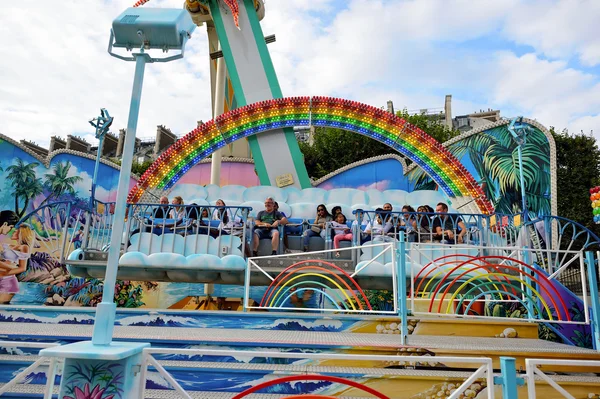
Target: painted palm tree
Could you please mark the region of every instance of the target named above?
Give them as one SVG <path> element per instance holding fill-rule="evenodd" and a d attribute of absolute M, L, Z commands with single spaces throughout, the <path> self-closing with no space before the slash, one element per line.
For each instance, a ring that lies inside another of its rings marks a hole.
<path fill-rule="evenodd" d="M 23 216 L 26 211 L 30 201 L 32 199 L 43 193 L 43 186 L 41 178 L 36 178 L 34 179 L 27 179 L 25 183 L 21 186 L 15 189 L 15 198 L 19 197 L 24 200 L 24 204 L 21 210 L 17 212 L 19 219 Z"/>
<path fill-rule="evenodd" d="M 462 139 L 446 148 L 461 161 L 469 159 L 480 178 L 480 183 L 485 194 L 493 203 L 497 211 L 501 213 L 518 213 L 521 209 L 521 192 L 517 145 L 513 140 L 506 126 L 502 126 Z M 550 187 L 550 176 L 549 149 L 548 140 L 542 132 L 534 128 L 527 136 L 527 140 L 522 148 L 523 168 L 526 196 L 529 211 L 535 214 L 551 214 Z M 431 189 L 436 186 L 427 175 L 420 169 L 414 169 L 409 174 L 409 179 L 414 182 L 416 189 Z"/>
<path fill-rule="evenodd" d="M 56 163 L 53 167 L 53 173 L 49 173 L 45 174 L 46 179 L 45 186 L 50 192 L 49 196 L 39 205 L 41 206 L 52 198 L 60 199 L 61 196 L 67 193 L 74 195 L 76 192 L 74 186 L 77 182 L 84 180 L 79 176 L 68 176 L 71 165 L 70 161 Z"/>
<path fill-rule="evenodd" d="M 35 170 L 35 169 L 40 163 L 34 162 L 28 164 L 18 157 L 15 164 L 7 167 L 5 171 L 9 172 L 6 178 L 11 181 L 13 189 L 15 193 L 14 197 L 15 201 L 15 212 L 21 217 L 31 198 L 27 195 L 37 191 L 37 187 L 33 187 L 30 191 L 27 185 L 35 185 L 38 181 Z M 25 200 L 25 205 L 22 210 L 19 210 L 20 199 Z"/>

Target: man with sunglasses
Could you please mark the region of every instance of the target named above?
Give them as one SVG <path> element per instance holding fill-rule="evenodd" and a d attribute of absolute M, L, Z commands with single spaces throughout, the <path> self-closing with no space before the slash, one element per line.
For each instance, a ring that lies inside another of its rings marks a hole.
<path fill-rule="evenodd" d="M 272 246 L 272 255 L 277 255 L 277 250 L 279 242 L 279 233 L 278 226 L 287 224 L 287 220 L 280 212 L 275 210 L 274 205 L 275 202 L 273 198 L 269 197 L 265 199 L 265 210 L 259 212 L 255 220 L 255 227 L 253 238 L 253 256 L 258 256 L 258 249 L 260 240 L 264 238 L 270 238 Z"/>

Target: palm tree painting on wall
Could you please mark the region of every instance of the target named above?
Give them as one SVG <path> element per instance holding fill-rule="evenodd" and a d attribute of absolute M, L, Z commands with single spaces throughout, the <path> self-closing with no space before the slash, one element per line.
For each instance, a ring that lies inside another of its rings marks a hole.
<path fill-rule="evenodd" d="M 30 204 L 39 196 L 47 192 L 46 196 L 38 206 L 41 206 L 48 202 L 59 201 L 65 194 L 76 195 L 75 184 L 83 180 L 79 175 L 69 176 L 69 172 L 72 165 L 70 161 L 60 162 L 56 163 L 52 169 L 52 173 L 46 173 L 44 182 L 36 174 L 36 169 L 40 164 L 36 162 L 26 163 L 20 158 L 16 158 L 15 163 L 5 168 L 8 173 L 7 178 L 12 186 L 14 194 L 14 210 L 21 219 L 26 212 Z"/>
<path fill-rule="evenodd" d="M 43 187 L 42 180 L 36 176 L 35 168 L 39 166 L 39 163 L 34 162 L 30 163 L 26 163 L 21 159 L 17 157 L 15 164 L 7 167 L 6 170 L 8 173 L 7 178 L 11 183 L 13 188 L 15 205 L 15 211 L 19 217 L 22 217 L 26 211 L 31 199 L 32 199 L 43 193 Z"/>
<path fill-rule="evenodd" d="M 74 175 L 69 177 L 69 172 L 72 165 L 70 161 L 59 162 L 54 165 L 52 169 L 53 173 L 49 173 L 45 174 L 45 186 L 49 192 L 49 194 L 40 205 L 42 205 L 52 199 L 59 200 L 64 194 L 76 195 L 75 184 L 83 180 L 80 176 Z"/>
<path fill-rule="evenodd" d="M 521 194 L 520 175 L 517 145 L 505 125 L 465 137 L 446 146 L 449 151 L 458 158 L 480 184 L 484 192 L 494 205 L 497 212 L 507 214 L 517 213 L 521 211 Z M 551 186 L 550 163 L 550 148 L 547 137 L 538 129 L 533 126 L 522 149 L 523 170 L 527 205 L 530 214 L 551 214 L 551 203 L 550 190 Z M 435 183 L 426 175 L 422 169 L 415 168 L 409 172 L 408 177 L 415 185 L 415 189 L 436 189 Z"/>

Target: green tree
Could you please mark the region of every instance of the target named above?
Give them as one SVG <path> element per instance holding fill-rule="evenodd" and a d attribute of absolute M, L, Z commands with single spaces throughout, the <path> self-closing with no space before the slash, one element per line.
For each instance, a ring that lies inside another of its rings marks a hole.
<path fill-rule="evenodd" d="M 318 179 L 348 164 L 376 156 L 388 154 L 400 154 L 392 148 L 369 137 L 339 129 L 317 127 L 315 131 L 314 142 L 312 146 L 307 143 L 300 143 L 300 147 L 304 155 L 305 163 L 310 177 Z M 450 129 L 441 123 L 438 118 L 423 114 L 409 115 L 407 111 L 398 111 L 397 115 L 412 124 L 422 129 L 438 141 L 443 142 L 461 133 Z"/>
<path fill-rule="evenodd" d="M 575 221 L 593 230 L 596 234 L 600 234 L 600 227 L 593 223 L 592 210 L 590 206 L 589 189 L 600 184 L 600 150 L 594 137 L 590 135 L 580 134 L 571 134 L 565 129 L 559 133 L 552 126 L 550 130 L 556 143 L 557 161 L 557 185 L 558 215 Z"/>
<path fill-rule="evenodd" d="M 147 160 L 140 163 L 134 160 L 132 163 L 131 172 L 138 175 L 138 176 L 142 176 L 146 171 L 153 163 L 155 161 L 151 160 Z M 115 158 L 111 159 L 110 160 L 110 161 L 120 166 L 121 166 L 121 159 Z"/>
<path fill-rule="evenodd" d="M 148 168 L 152 165 L 153 161 L 151 160 L 147 160 L 141 163 L 135 162 L 132 163 L 132 165 L 131 172 L 139 176 L 142 176 Z"/>
<path fill-rule="evenodd" d="M 46 178 L 45 185 L 50 192 L 48 196 L 40 205 L 40 206 L 51 199 L 53 197 L 59 199 L 64 193 L 74 194 L 76 193 L 74 187 L 75 184 L 83 180 L 80 176 L 68 176 L 71 165 L 70 161 L 56 163 L 53 167 L 53 173 L 44 174 Z"/>
<path fill-rule="evenodd" d="M 15 194 L 14 193 L 15 205 L 15 211 L 19 216 L 22 216 L 28 204 L 30 197 L 28 196 L 30 192 L 35 192 L 34 186 L 31 190 L 27 186 L 34 184 L 40 179 L 36 179 L 36 175 L 35 168 L 40 164 L 35 162 L 27 164 L 21 159 L 17 157 L 16 164 L 10 166 L 5 169 L 9 172 L 6 178 L 11 181 Z M 20 211 L 19 207 L 20 199 L 25 200 L 25 205 Z"/>

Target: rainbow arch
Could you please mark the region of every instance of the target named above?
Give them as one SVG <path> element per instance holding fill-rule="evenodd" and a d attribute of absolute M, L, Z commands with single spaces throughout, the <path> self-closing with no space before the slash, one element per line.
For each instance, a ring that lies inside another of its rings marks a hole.
<path fill-rule="evenodd" d="M 372 306 L 364 292 L 357 282 L 345 271 L 333 263 L 321 260 L 305 260 L 290 265 L 278 274 L 267 288 L 260 302 L 260 307 L 279 307 L 296 292 L 307 291 L 318 291 L 322 293 L 341 311 L 340 304 L 347 310 L 372 310 Z M 307 280 L 307 278 L 314 278 L 326 280 L 342 294 L 334 299 L 323 290 L 313 286 L 328 287 L 317 280 Z"/>
<path fill-rule="evenodd" d="M 423 267 L 415 277 L 415 291 L 411 293 L 413 297 L 429 298 L 429 313 L 437 307 L 436 313 L 459 314 L 465 301 L 470 301 L 463 314 L 468 314 L 473 303 L 478 299 L 488 294 L 499 295 L 501 300 L 511 298 L 525 306 L 532 305 L 539 318 L 543 319 L 544 310 L 550 321 L 571 321 L 569 309 L 553 283 L 544 272 L 528 264 L 513 258 L 492 255 L 479 257 L 459 255 L 460 260 L 452 262 L 447 260 L 456 255 L 449 255 L 434 260 Z M 464 293 L 463 297 L 457 298 L 459 293 Z M 451 305 L 458 302 L 453 310 Z M 465 299 L 472 294 L 473 298 Z"/>
<path fill-rule="evenodd" d="M 464 166 L 437 141 L 420 129 L 393 114 L 368 105 L 349 100 L 326 97 L 290 97 L 259 102 L 233 110 L 214 119 L 193 130 L 175 143 L 157 159 L 143 175 L 128 195 L 128 202 L 137 203 L 147 189 L 169 189 L 192 167 L 215 151 L 242 138 L 279 128 L 311 125 L 338 128 L 358 133 L 370 137 L 383 143 L 400 152 L 424 170 L 448 197 L 471 196 L 483 214 L 493 213 L 493 206 L 486 198 L 481 188 Z"/>

